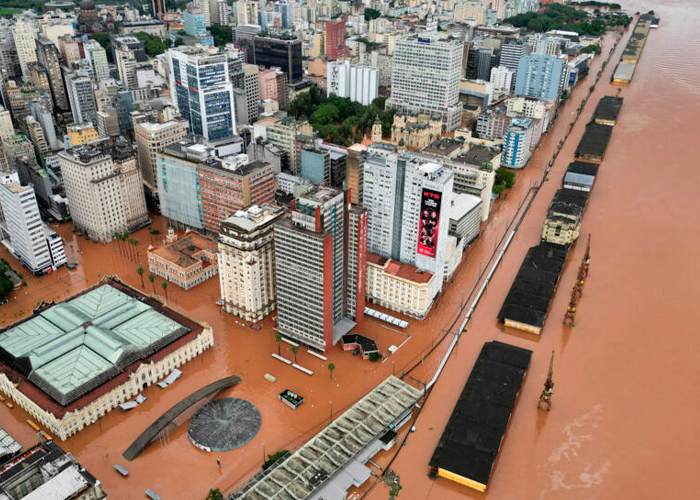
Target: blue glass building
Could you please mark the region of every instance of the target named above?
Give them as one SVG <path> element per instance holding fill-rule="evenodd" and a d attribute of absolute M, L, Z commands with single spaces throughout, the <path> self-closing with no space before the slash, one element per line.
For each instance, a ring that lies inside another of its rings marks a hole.
<path fill-rule="evenodd" d="M 564 68 L 564 62 L 559 57 L 552 55 L 536 54 L 532 54 L 525 57 L 521 58 L 518 64 L 517 77 L 515 87 L 515 95 L 533 97 L 552 101 L 556 101 L 559 97 L 561 87 Z"/>

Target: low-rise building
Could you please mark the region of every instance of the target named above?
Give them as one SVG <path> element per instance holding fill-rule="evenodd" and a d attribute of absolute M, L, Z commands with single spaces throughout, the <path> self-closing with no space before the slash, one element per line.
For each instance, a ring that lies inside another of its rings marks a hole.
<path fill-rule="evenodd" d="M 482 198 L 465 193 L 454 193 L 452 197 L 449 213 L 450 223 L 450 234 L 456 235 L 464 240 L 465 247 L 478 236 L 480 228 Z"/>
<path fill-rule="evenodd" d="M 375 254 L 367 253 L 367 267 L 366 300 L 369 305 L 373 303 L 399 313 L 420 319 L 425 319 L 433 303 L 434 274 L 430 272 L 421 270 L 411 265 L 389 259 Z"/>
<path fill-rule="evenodd" d="M 148 253 L 149 271 L 187 290 L 199 284 L 216 275 L 218 271 L 217 260 L 217 244 L 214 240 L 188 230 L 182 237 L 176 237 L 171 241 L 161 247 L 149 249 Z"/>
<path fill-rule="evenodd" d="M 43 441 L 30 448 L 0 469 L 0 499 L 7 500 L 37 500 L 41 499 L 62 500 L 100 500 L 107 497 L 100 482 L 78 462 L 74 456 L 66 452 L 52 441 Z"/>
<path fill-rule="evenodd" d="M 542 241 L 564 246 L 572 245 L 577 239 L 580 233 L 583 212 L 588 198 L 589 192 L 564 188 L 557 191 L 550 205 L 543 225 L 542 234 Z"/>
<path fill-rule="evenodd" d="M 223 221 L 219 235 L 218 246 L 218 260 L 222 305 L 224 310 L 247 321 L 258 322 L 274 310 L 276 305 L 273 225 L 284 216 L 284 209 L 274 205 L 255 205 L 243 211 L 239 212 Z"/>
<path fill-rule="evenodd" d="M 433 140 L 441 137 L 442 121 L 439 115 L 431 116 L 414 113 L 397 113 L 394 117 L 391 134 L 391 143 L 409 149 L 419 150 L 429 145 Z"/>
<path fill-rule="evenodd" d="M 87 144 L 98 140 L 99 136 L 97 131 L 91 121 L 86 123 L 69 125 L 67 131 L 70 144 L 70 147 L 74 147 Z"/>
<path fill-rule="evenodd" d="M 590 192 L 594 184 L 598 168 L 598 165 L 590 163 L 577 161 L 570 163 L 563 180 L 563 187 L 565 188 Z"/>
<path fill-rule="evenodd" d="M 213 345 L 213 331 L 207 324 L 190 319 L 115 278 L 103 278 L 100 282 L 56 304 L 37 310 L 33 314 L 0 329 L 0 390 L 26 411 L 36 423 L 63 441 L 96 421 L 101 417 Z"/>

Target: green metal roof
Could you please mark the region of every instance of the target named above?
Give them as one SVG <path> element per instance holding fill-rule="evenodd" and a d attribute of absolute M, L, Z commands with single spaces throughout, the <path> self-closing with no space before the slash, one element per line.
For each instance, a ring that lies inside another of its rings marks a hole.
<path fill-rule="evenodd" d="M 28 378 L 64 406 L 117 374 L 124 368 L 138 359 L 144 358 L 188 332 L 189 328 L 165 316 L 137 298 L 121 291 L 107 283 L 73 299 L 45 309 L 32 318 L 0 334 L 0 347 L 20 364 L 28 362 L 30 367 Z"/>

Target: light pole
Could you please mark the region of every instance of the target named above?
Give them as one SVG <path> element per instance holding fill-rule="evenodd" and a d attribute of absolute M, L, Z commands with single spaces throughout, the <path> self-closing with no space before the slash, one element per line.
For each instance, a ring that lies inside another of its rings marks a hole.
<path fill-rule="evenodd" d="M 395 373 L 395 362 L 396 361 L 392 360 L 392 377 Z"/>
<path fill-rule="evenodd" d="M 266 455 L 265 444 L 263 441 L 262 445 L 263 455 L 263 464 L 264 464 L 266 460 Z"/>
<path fill-rule="evenodd" d="M 332 423 L 333 419 L 332 402 L 332 400 L 329 400 L 330 410 L 330 422 L 328 423 Z"/>

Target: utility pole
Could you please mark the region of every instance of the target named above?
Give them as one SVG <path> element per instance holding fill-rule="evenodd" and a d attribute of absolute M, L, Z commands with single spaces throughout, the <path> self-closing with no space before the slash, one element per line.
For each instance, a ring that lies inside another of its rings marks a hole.
<path fill-rule="evenodd" d="M 538 402 L 537 406 L 538 410 L 542 404 L 546 404 L 547 409 L 548 413 L 551 409 L 551 400 L 553 393 L 553 365 L 554 351 L 552 351 L 549 368 L 548 376 L 544 384 L 543 389 Z"/>
<path fill-rule="evenodd" d="M 584 284 L 589 271 L 590 261 L 590 254 L 591 236 L 589 233 L 586 251 L 582 260 L 574 286 L 571 294 L 570 301 L 563 320 L 563 323 L 568 326 L 575 326 L 576 307 L 581 296 Z"/>

